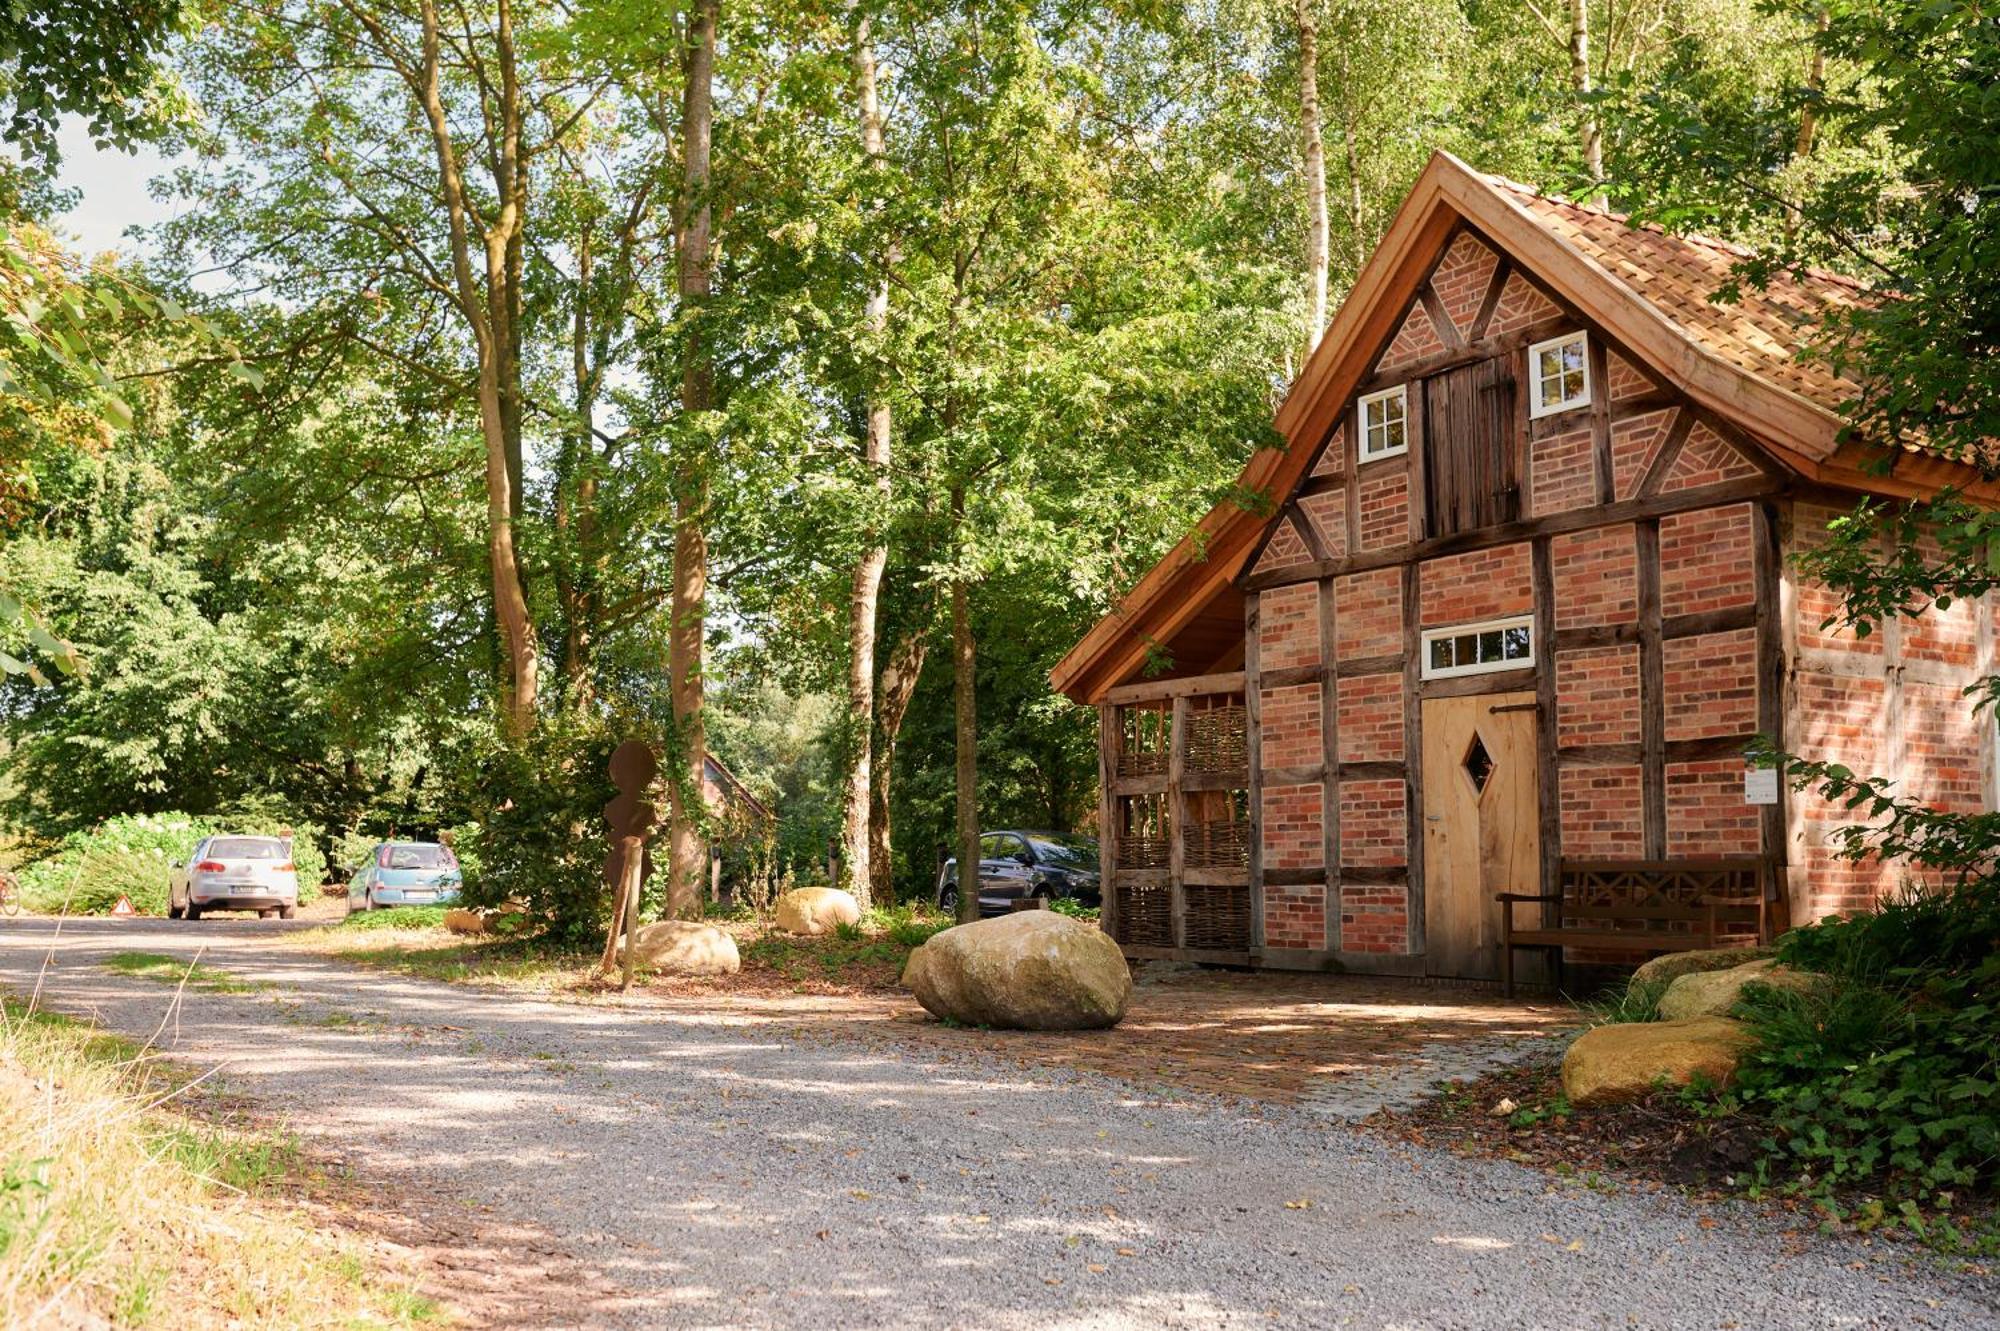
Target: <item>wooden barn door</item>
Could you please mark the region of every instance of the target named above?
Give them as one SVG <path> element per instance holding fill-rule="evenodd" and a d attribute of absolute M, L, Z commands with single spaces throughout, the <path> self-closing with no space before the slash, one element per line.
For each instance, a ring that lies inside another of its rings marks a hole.
<path fill-rule="evenodd" d="M 1493 896 L 1501 891 L 1539 892 L 1539 834 L 1535 694 L 1521 692 L 1432 699 L 1423 702 L 1424 888 L 1428 975 L 1475 979 L 1497 978 L 1498 909 Z"/>

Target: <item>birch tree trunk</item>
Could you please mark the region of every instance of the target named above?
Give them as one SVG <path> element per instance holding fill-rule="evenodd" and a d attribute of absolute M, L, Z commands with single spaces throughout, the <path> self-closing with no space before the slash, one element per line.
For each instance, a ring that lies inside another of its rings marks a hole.
<path fill-rule="evenodd" d="M 1590 100 L 1594 92 L 1594 83 L 1589 61 L 1589 0 L 1570 0 L 1569 50 L 1571 78 L 1581 118 L 1581 141 L 1585 167 L 1594 185 L 1604 180 L 1601 118 Z M 1600 193 L 1593 201 L 1601 205 L 1605 201 Z"/>
<path fill-rule="evenodd" d="M 891 409 L 882 392 L 882 377 L 877 373 L 868 401 L 864 461 L 871 478 L 865 544 L 852 573 L 849 609 L 848 711 L 852 748 L 843 801 L 842 854 L 846 884 L 865 908 L 870 904 L 877 882 L 871 870 L 870 802 L 875 700 L 876 625 L 879 594 L 888 558 L 886 526 L 891 497 Z M 884 137 L 878 97 L 876 67 L 868 18 L 864 14 L 856 30 L 854 69 L 862 143 L 871 169 L 878 167 L 884 155 Z M 888 267 L 894 255 L 883 254 L 884 274 L 867 298 L 864 326 L 877 343 L 887 327 L 889 302 Z"/>
<path fill-rule="evenodd" d="M 976 650 L 970 617 L 969 586 L 964 568 L 966 531 L 966 494 L 963 482 L 954 484 L 950 498 L 955 535 L 959 545 L 959 567 L 951 586 L 951 604 L 954 694 L 958 900 L 957 917 L 961 923 L 978 919 L 980 821 L 977 801 L 976 678 Z"/>
<path fill-rule="evenodd" d="M 892 648 L 880 680 L 875 711 L 875 736 L 869 805 L 869 862 L 871 896 L 881 902 L 893 901 L 893 824 L 891 800 L 894 774 L 894 757 L 900 729 L 915 692 L 929 645 L 929 629 L 915 630 Z"/>
<path fill-rule="evenodd" d="M 1309 215 L 1308 259 L 1310 304 L 1308 352 L 1316 348 L 1322 336 L 1326 320 L 1329 262 L 1329 232 L 1324 149 L 1319 106 L 1316 0 L 1295 0 L 1295 16 L 1300 54 L 1300 107 L 1302 140 Z"/>
<path fill-rule="evenodd" d="M 680 770 L 670 773 L 671 816 L 667 913 L 678 918 L 692 913 L 699 899 L 708 858 L 701 822 L 704 816 L 705 734 L 702 678 L 707 556 L 708 459 L 689 450 L 678 461 L 675 478 L 675 523 L 668 645 L 669 680 Z M 691 313 L 682 388 L 682 411 L 690 415 L 712 409 L 713 367 L 698 314 L 711 290 L 711 205 L 709 195 L 713 105 L 712 84 L 720 0 L 698 0 L 690 12 L 686 36 L 683 116 L 684 185 L 677 239 L 679 296 Z"/>

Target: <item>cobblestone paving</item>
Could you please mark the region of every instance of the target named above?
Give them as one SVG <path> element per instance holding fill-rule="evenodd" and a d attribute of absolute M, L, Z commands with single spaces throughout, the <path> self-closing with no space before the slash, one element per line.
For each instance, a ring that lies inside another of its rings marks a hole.
<path fill-rule="evenodd" d="M 1530 1056 L 1576 1026 L 1575 1011 L 1558 1001 L 1508 1001 L 1483 990 L 1392 978 L 1240 972 L 1141 966 L 1127 1019 L 1111 1031 L 1071 1033 L 984 1032 L 943 1027 L 904 996 L 733 995 L 657 999 L 666 1006 L 702 1008 L 716 1021 L 790 1027 L 799 1034 L 890 1044 L 948 1058 L 1004 1059 L 1026 1066 L 1061 1066 L 1103 1073 L 1157 1092 L 1193 1092 L 1237 1100 L 1293 1105 L 1334 1118 L 1357 1119 L 1382 1108 L 1413 1104 L 1440 1082 L 1468 1079 Z"/>

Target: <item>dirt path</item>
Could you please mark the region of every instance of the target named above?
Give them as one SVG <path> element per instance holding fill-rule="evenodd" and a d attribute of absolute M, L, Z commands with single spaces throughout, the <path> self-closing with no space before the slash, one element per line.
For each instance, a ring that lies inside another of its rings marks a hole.
<path fill-rule="evenodd" d="M 342 1161 L 403 1235 L 456 1262 L 439 1289 L 488 1323 L 537 1326 L 1146 1328 L 1235 1326 L 1452 1328 L 1992 1326 L 2000 1305 L 1994 1283 L 1880 1263 L 1873 1249 L 1785 1238 L 1754 1217 L 1696 1211 L 1670 1198 L 1596 1195 L 1509 1165 L 1394 1149 L 1295 1110 L 1246 1111 L 1195 1098 L 1164 1103 L 1091 1073 L 926 1056 L 672 1009 L 546 1002 L 365 972 L 271 944 L 278 922 L 95 921 L 67 926 L 44 979 L 44 1002 L 142 1036 L 160 1025 L 171 991 L 98 964 L 121 949 L 194 957 L 270 987 L 249 993 L 187 993 L 161 1043 L 195 1065 L 219 1064 L 231 1089 L 283 1116 L 312 1151 Z M 52 941 L 49 921 L 0 925 L 0 984 L 31 989 Z"/>

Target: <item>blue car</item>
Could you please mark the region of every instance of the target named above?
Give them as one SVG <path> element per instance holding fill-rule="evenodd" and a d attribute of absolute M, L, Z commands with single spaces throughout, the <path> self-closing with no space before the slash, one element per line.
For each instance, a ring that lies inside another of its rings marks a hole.
<path fill-rule="evenodd" d="M 433 842 L 381 842 L 353 873 L 347 888 L 347 907 L 350 912 L 398 906 L 451 904 L 457 902 L 463 878 L 460 867 L 450 848 Z"/>

